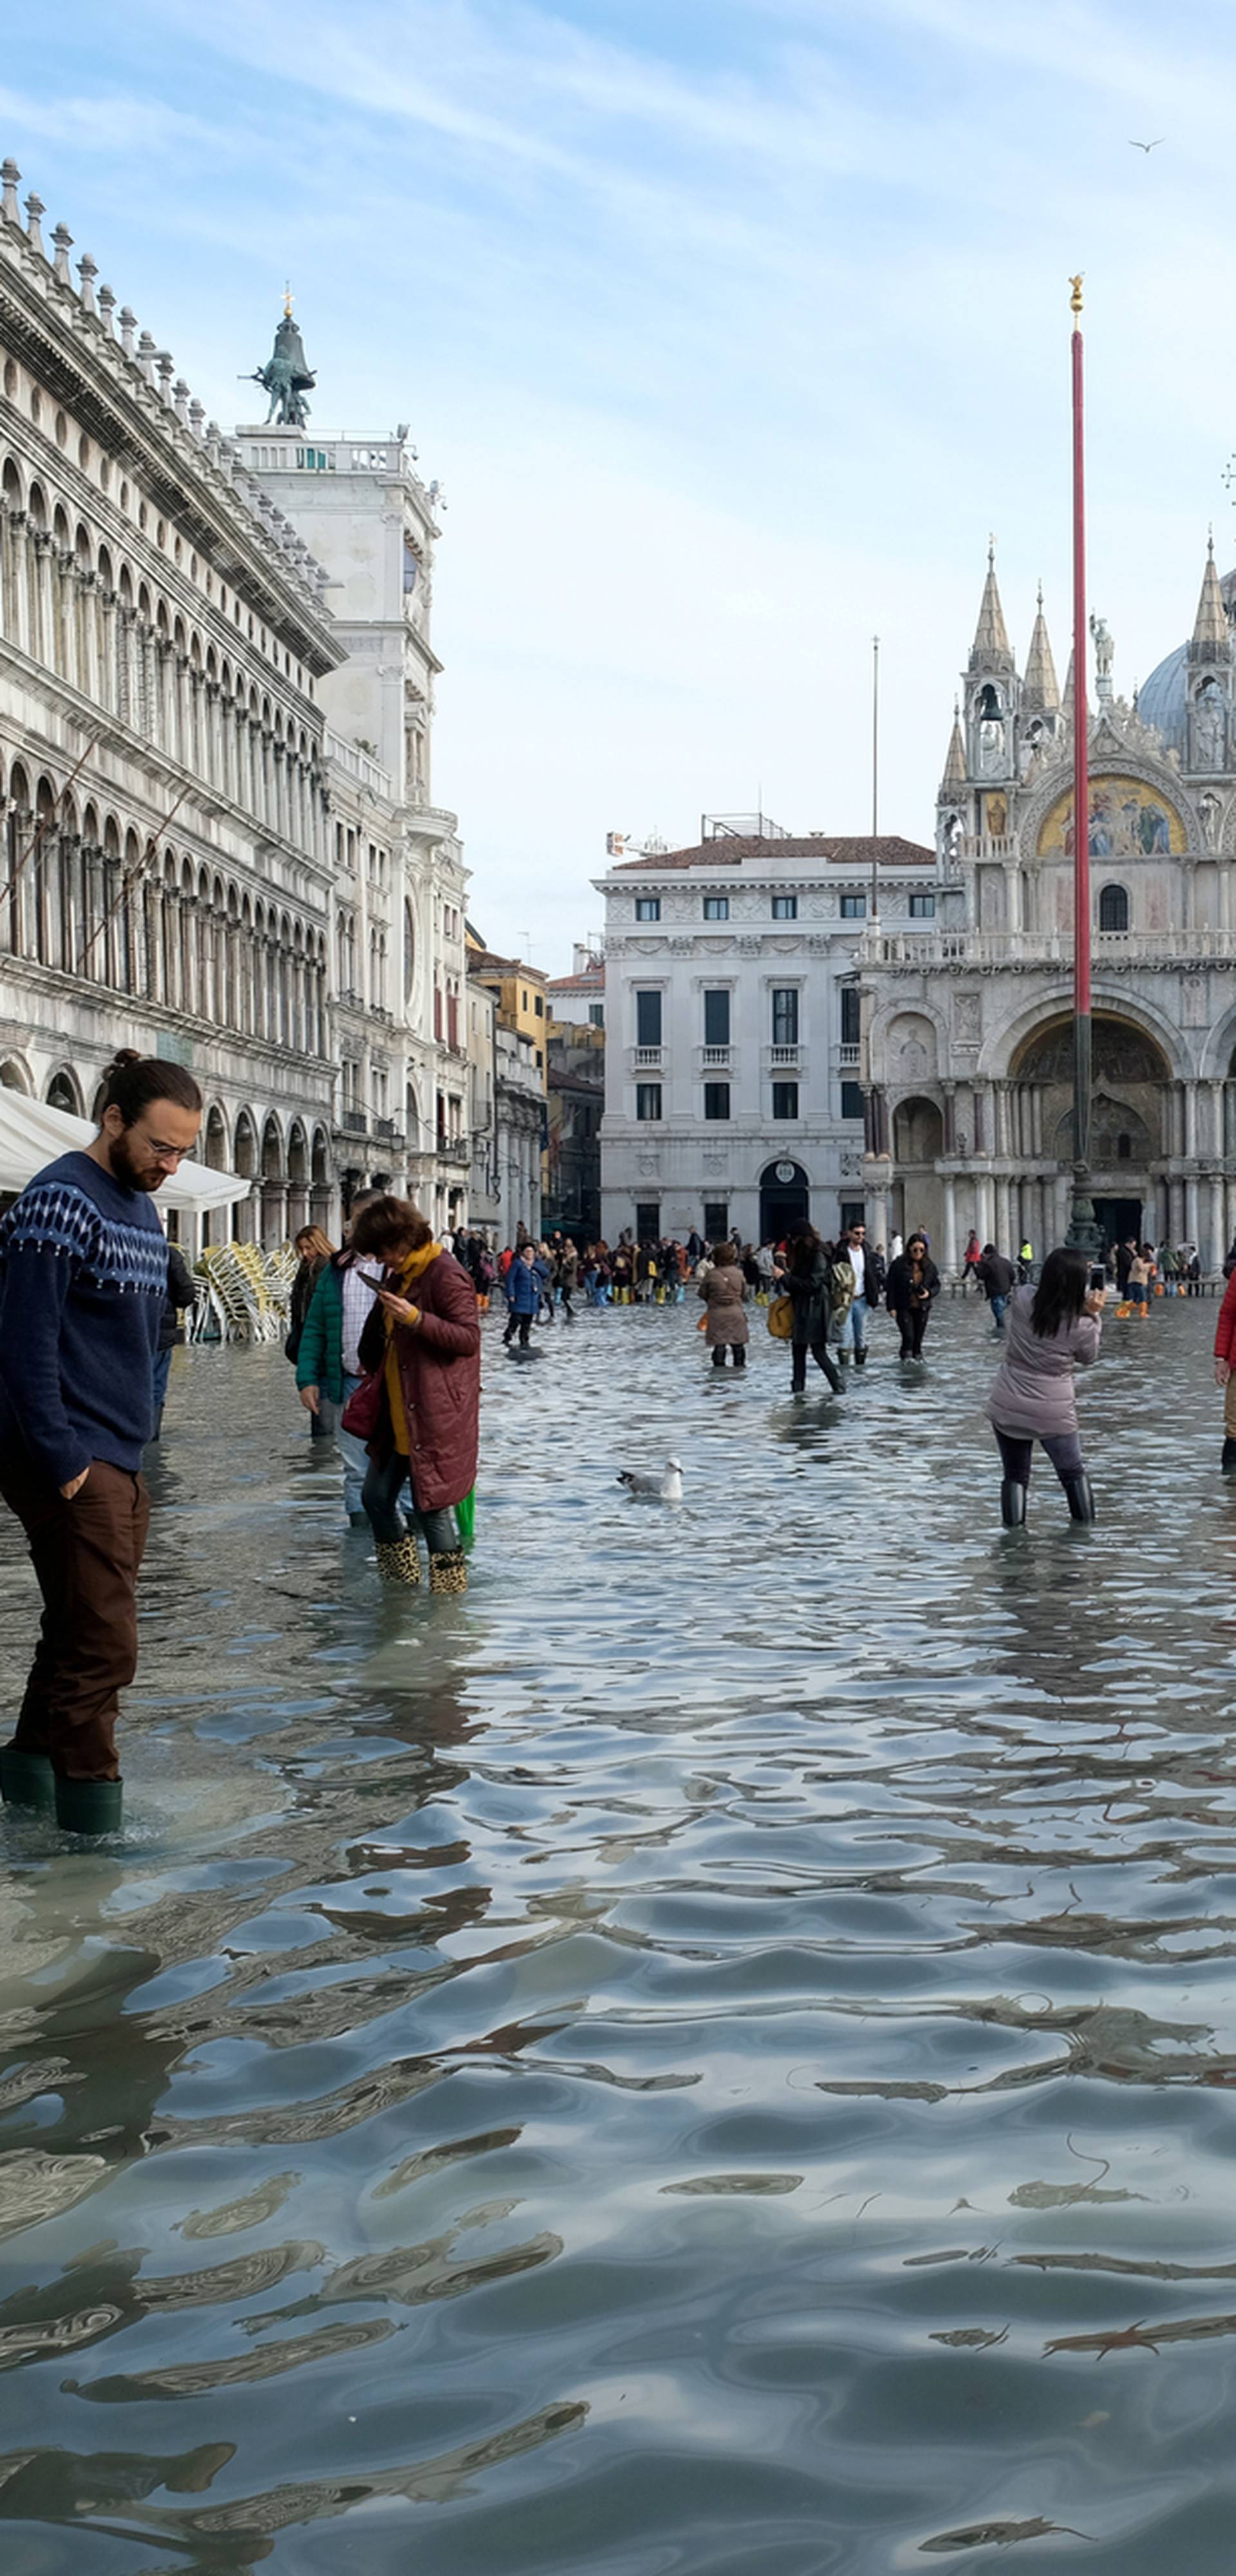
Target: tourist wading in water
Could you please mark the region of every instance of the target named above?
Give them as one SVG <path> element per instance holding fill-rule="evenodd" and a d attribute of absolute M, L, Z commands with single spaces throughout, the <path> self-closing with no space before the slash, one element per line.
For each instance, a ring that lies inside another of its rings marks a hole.
<path fill-rule="evenodd" d="M 727 1348 L 731 1351 L 734 1368 L 741 1369 L 745 1366 L 749 1327 L 743 1301 L 745 1284 L 743 1272 L 731 1244 L 725 1242 L 715 1249 L 711 1270 L 696 1292 L 705 1305 L 706 1339 L 711 1350 L 713 1368 L 724 1369 Z"/>
<path fill-rule="evenodd" d="M 406 1481 L 428 1546 L 430 1590 L 441 1594 L 466 1591 L 466 1566 L 453 1511 L 474 1488 L 478 1445 L 481 1337 L 475 1290 L 466 1271 L 432 1239 L 431 1226 L 411 1203 L 383 1195 L 364 1208 L 352 1228 L 351 1247 L 360 1259 L 375 1255 L 384 1262 L 388 1281 L 375 1295 L 375 1310 L 361 1336 L 360 1358 L 368 1374 L 344 1415 L 344 1426 L 368 1438 L 370 1463 L 362 1496 L 377 1545 L 378 1566 L 384 1580 L 415 1586 L 421 1580 L 417 1544 L 400 1515 L 399 1500 Z"/>
<path fill-rule="evenodd" d="M 834 1275 L 832 1260 L 815 1228 L 805 1223 L 796 1228 L 790 1241 L 786 1266 L 777 1272 L 778 1285 L 791 1299 L 793 1309 L 791 1394 L 805 1393 L 809 1351 L 835 1394 L 841 1392 L 842 1375 L 827 1346 L 833 1305 Z"/>
<path fill-rule="evenodd" d="M 1058 1248 L 1047 1256 L 1038 1286 L 1017 1287 L 1008 1306 L 1007 1345 L 987 1406 L 1002 1461 L 1001 1514 L 1007 1528 L 1024 1522 L 1034 1441 L 1039 1439 L 1055 1468 L 1075 1521 L 1094 1521 L 1093 1494 L 1083 1464 L 1078 1434 L 1075 1371 L 1098 1358 L 1104 1292 L 1088 1290 L 1089 1260 L 1082 1251 Z"/>
<path fill-rule="evenodd" d="M 897 1321 L 900 1333 L 899 1357 L 902 1361 L 919 1359 L 933 1301 L 939 1294 L 941 1284 L 937 1268 L 930 1257 L 925 1236 L 916 1232 L 910 1236 L 903 1252 L 890 1265 L 886 1287 L 886 1306 Z"/>
<path fill-rule="evenodd" d="M 64 1828 L 85 1833 L 113 1832 L 122 1822 L 122 1789 L 115 1744 L 119 1691 L 133 1679 L 137 1655 L 136 1585 L 150 1519 L 140 1455 L 154 1428 L 154 1370 L 168 1277 L 168 1246 L 151 1197 L 196 1144 L 203 1107 L 197 1085 L 184 1068 L 126 1050 L 106 1074 L 98 1135 L 91 1146 L 68 1152 L 36 1175 L 0 1222 L 0 1492 L 24 1528 L 44 1604 L 39 1640 L 12 1741 L 0 1753 L 0 1787 L 7 1802 L 51 1809 Z"/>

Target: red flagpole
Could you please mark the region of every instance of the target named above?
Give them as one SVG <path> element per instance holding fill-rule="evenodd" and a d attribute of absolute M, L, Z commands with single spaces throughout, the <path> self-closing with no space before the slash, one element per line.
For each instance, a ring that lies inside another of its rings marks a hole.
<path fill-rule="evenodd" d="M 1092 1067 L 1088 719 L 1086 679 L 1087 645 L 1085 530 L 1084 347 L 1081 329 L 1082 281 L 1079 275 L 1072 280 L 1071 308 L 1074 316 L 1071 350 L 1072 398 L 1073 667 L 1074 780 L 1073 807 L 1074 873 L 1074 1192 L 1068 1242 L 1094 1251 L 1099 1240 L 1089 1193 Z"/>

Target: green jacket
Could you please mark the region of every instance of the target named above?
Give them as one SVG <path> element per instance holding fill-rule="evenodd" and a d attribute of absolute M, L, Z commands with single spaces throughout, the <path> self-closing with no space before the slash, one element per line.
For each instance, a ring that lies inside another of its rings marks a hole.
<path fill-rule="evenodd" d="M 342 1402 L 343 1393 L 342 1340 L 343 1312 L 342 1277 L 337 1258 L 324 1265 L 314 1289 L 301 1333 L 296 1362 L 296 1382 L 298 1389 L 312 1385 L 318 1387 L 334 1405 Z"/>

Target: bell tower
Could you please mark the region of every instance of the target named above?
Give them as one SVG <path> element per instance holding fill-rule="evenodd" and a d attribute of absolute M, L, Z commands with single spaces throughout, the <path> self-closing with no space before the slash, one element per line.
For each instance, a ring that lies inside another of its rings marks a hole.
<path fill-rule="evenodd" d="M 1231 770 L 1236 753 L 1232 738 L 1233 651 L 1211 535 L 1193 634 L 1187 649 L 1187 721 L 1185 763 L 1188 773 L 1223 773 Z"/>
<path fill-rule="evenodd" d="M 1020 690 L 995 573 L 995 538 L 989 544 L 987 573 L 965 679 L 967 769 L 975 789 L 974 831 L 981 837 L 1003 838 L 1008 826 L 1008 793 L 1015 780 L 1015 732 Z"/>

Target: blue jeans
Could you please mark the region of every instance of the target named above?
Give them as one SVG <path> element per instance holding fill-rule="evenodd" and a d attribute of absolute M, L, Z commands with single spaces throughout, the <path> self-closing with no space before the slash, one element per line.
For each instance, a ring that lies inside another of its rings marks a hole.
<path fill-rule="evenodd" d="M 998 1333 L 1003 1332 L 1007 1298 L 993 1293 L 989 1299 L 989 1303 L 994 1329 Z"/>
<path fill-rule="evenodd" d="M 342 1400 L 337 1408 L 323 1392 L 319 1392 L 319 1416 L 325 1430 L 333 1435 L 344 1468 L 344 1504 L 349 1516 L 363 1509 L 363 1488 L 370 1464 L 364 1441 L 341 1427 L 340 1417 L 349 1400 L 361 1384 L 361 1376 L 344 1372 L 342 1380 Z"/>
<path fill-rule="evenodd" d="M 165 1401 L 172 1356 L 172 1346 L 155 1354 L 153 1365 L 153 1438 L 158 1439 L 160 1431 L 161 1417 Z"/>
<path fill-rule="evenodd" d="M 868 1304 L 865 1296 L 854 1297 L 846 1317 L 840 1337 L 840 1347 L 847 1350 L 865 1350 Z"/>

